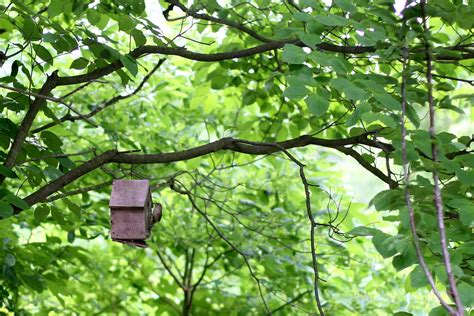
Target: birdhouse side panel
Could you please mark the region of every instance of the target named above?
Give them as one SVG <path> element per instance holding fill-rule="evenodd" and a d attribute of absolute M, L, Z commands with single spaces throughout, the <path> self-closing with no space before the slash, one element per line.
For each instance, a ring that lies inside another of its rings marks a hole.
<path fill-rule="evenodd" d="M 143 240 L 149 237 L 149 232 L 146 218 L 146 214 L 143 210 L 125 209 L 115 210 L 111 209 L 111 237 L 114 239 L 139 239 Z"/>

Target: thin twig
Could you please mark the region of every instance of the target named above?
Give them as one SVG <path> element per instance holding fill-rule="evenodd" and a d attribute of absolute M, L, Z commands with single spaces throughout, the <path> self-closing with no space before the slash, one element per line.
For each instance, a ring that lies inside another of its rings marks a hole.
<path fill-rule="evenodd" d="M 31 131 L 32 134 L 34 134 L 50 128 L 66 121 L 71 121 L 73 122 L 79 119 L 90 118 L 102 111 L 108 107 L 120 101 L 131 97 L 138 93 L 142 89 L 144 85 L 151 77 L 162 64 L 164 63 L 165 59 L 160 59 L 159 61 L 147 75 L 145 75 L 143 79 L 140 83 L 131 93 L 123 95 L 119 95 L 112 98 L 104 102 L 89 113 L 79 116 L 72 116 L 68 114 L 56 121 L 51 122 L 37 128 Z M 68 93 L 66 96 L 70 95 L 72 93 Z"/>
<path fill-rule="evenodd" d="M 90 124 L 95 127 L 98 127 L 94 122 L 85 117 L 85 116 L 75 109 L 69 104 L 65 102 L 61 99 L 49 96 L 36 93 L 16 88 L 12 87 L 2 84 L 0 84 L 0 88 L 2 88 L 8 90 L 35 97 L 44 99 L 64 105 L 70 110 L 75 113 L 84 120 Z"/>
<path fill-rule="evenodd" d="M 311 206 L 311 202 L 309 186 L 307 179 L 305 175 L 304 170 L 305 165 L 298 160 L 287 150 L 280 145 L 276 143 L 272 144 L 267 144 L 267 146 L 271 146 L 279 148 L 285 155 L 299 167 L 299 171 L 300 177 L 304 186 L 305 196 L 305 203 L 306 207 L 307 215 L 310 221 L 310 240 L 311 246 L 312 264 L 314 279 L 314 294 L 317 305 L 318 311 L 321 316 L 325 315 L 319 294 L 319 274 L 316 250 L 315 235 L 315 229 L 317 226 L 317 224 L 312 213 Z M 250 145 L 261 145 L 261 143 L 257 143 L 248 141 L 238 141 Z"/>
<path fill-rule="evenodd" d="M 260 296 L 264 305 L 267 314 L 271 315 L 271 312 L 266 301 L 261 287 L 260 280 L 256 275 L 253 270 L 245 254 L 230 241 L 220 230 L 210 219 L 209 216 L 198 207 L 197 204 L 193 198 L 191 193 L 180 183 L 179 184 L 184 188 L 182 189 L 177 188 L 174 184 L 171 185 L 171 189 L 179 193 L 187 196 L 193 207 L 209 224 L 219 236 L 223 240 L 235 251 L 242 257 L 253 279 L 256 281 Z"/>

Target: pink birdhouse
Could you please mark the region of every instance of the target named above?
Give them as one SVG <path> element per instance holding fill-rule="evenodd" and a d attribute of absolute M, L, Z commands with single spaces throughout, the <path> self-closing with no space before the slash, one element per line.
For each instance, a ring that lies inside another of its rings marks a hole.
<path fill-rule="evenodd" d="M 151 229 L 154 223 L 160 221 L 162 212 L 162 207 L 160 203 L 156 204 L 154 210 L 152 211 L 153 206 L 150 189 L 150 185 L 148 180 L 113 180 L 111 197 L 109 205 L 111 213 L 111 234 L 112 240 L 128 244 L 142 247 L 146 247 L 145 239 L 149 237 Z"/>

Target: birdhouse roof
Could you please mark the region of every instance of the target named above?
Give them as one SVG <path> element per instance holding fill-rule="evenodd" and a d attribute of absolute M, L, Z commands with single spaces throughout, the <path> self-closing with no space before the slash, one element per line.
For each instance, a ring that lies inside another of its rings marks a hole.
<path fill-rule="evenodd" d="M 143 208 L 147 204 L 150 193 L 150 186 L 148 180 L 113 180 L 112 191 L 110 200 L 109 205 L 110 208 L 119 207 L 134 207 Z"/>

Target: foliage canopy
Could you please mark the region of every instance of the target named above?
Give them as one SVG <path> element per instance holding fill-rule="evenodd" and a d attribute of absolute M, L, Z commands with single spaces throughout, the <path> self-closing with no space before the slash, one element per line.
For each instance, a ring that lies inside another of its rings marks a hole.
<path fill-rule="evenodd" d="M 79 314 L 246 315 L 251 314 L 406 315 L 430 311 L 430 315 L 471 313 L 474 302 L 474 244 L 471 233 L 474 225 L 472 126 L 474 47 L 473 40 L 474 6 L 473 1 L 407 1 L 405 7 L 395 9 L 393 1 L 339 0 L 330 1 L 210 0 L 189 1 L 99 0 L 0 0 L 0 260 L 2 267 L 0 282 L 0 311 L 21 314 Z M 108 201 L 112 179 L 150 179 L 155 200 L 164 204 L 164 219 L 154 229 L 146 250 L 113 243 L 109 237 Z M 352 199 L 350 189 L 342 182 L 349 177 L 357 178 L 356 191 L 377 193 L 371 201 Z M 371 189 L 362 187 L 368 177 L 373 177 Z"/>

